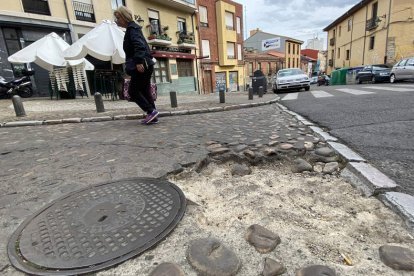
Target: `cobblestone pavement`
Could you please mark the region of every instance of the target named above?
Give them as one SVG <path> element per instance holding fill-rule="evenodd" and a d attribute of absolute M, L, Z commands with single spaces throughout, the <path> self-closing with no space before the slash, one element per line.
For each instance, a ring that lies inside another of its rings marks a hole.
<path fill-rule="evenodd" d="M 5 248 L 9 237 L 22 221 L 36 210 L 56 199 L 68 193 L 91 185 L 133 177 L 166 177 L 168 173 L 179 172 L 189 166 L 202 167 L 207 157 L 221 156 L 217 160 L 247 160 L 252 164 L 259 163 L 264 160 L 280 160 L 281 156 L 302 156 L 309 150 L 320 144 L 320 140 L 312 134 L 311 130 L 273 104 L 237 110 L 181 116 L 162 117 L 157 125 L 143 126 L 136 120 L 130 120 L 45 126 L 6 128 L 0 128 L 0 165 L 2 169 L 0 176 L 0 242 L 3 246 L 0 252 L 0 272 L 4 275 L 21 275 L 10 266 Z M 67 112 L 60 109 L 62 114 L 51 114 L 43 109 L 34 117 L 47 116 L 88 116 L 78 109 Z M 191 104 L 192 107 L 210 107 L 218 105 L 210 98 Z M 228 96 L 228 104 L 246 102 L 247 95 L 243 98 Z M 168 98 L 159 99 L 159 110 L 170 110 L 167 106 Z M 27 101 L 28 112 L 35 109 L 36 104 Z M 340 160 L 329 155 L 325 163 Z M 273 99 L 275 95 L 265 95 L 263 101 Z M 107 275 L 129 275 L 118 271 Z M 2 120 L 13 119 L 2 114 Z M 183 109 L 188 107 L 179 99 Z M 78 102 L 73 106 L 80 107 L 82 103 Z M 240 275 L 253 275 L 246 272 Z M 409 243 L 407 238 L 401 242 Z M 144 273 L 130 275 L 149 275 Z M 152 264 L 150 257 L 147 264 Z M 344 166 L 339 163 L 336 168 Z M 123 109 L 123 103 L 121 112 L 130 109 Z M 64 101 L 52 102 L 58 104 Z"/>

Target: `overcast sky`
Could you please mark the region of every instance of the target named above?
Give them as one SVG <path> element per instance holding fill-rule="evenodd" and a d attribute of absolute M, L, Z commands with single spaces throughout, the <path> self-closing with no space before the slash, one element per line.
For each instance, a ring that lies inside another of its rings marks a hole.
<path fill-rule="evenodd" d="M 266 0 L 233 0 L 242 4 L 246 8 L 245 19 L 247 34 L 247 39 L 250 30 L 258 28 L 265 32 L 286 36 L 304 41 L 302 48 L 305 48 L 308 40 L 318 35 L 319 38 L 324 38 L 325 49 L 326 47 L 326 34 L 323 29 L 361 0 Z"/>

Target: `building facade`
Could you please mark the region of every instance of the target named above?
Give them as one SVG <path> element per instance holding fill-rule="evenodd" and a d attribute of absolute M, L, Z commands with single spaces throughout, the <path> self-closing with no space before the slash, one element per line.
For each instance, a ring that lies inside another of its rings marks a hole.
<path fill-rule="evenodd" d="M 243 6 L 230 0 L 220 0 L 216 1 L 206 0 L 198 0 L 198 22 L 200 57 L 200 92 L 206 94 L 211 93 L 223 88 L 227 91 L 238 91 L 245 86 L 243 54 Z"/>
<path fill-rule="evenodd" d="M 129 7 L 139 19 L 140 23 L 143 27 L 143 31 L 158 61 L 155 66 L 153 81 L 157 83 L 160 94 L 174 90 L 181 93 L 197 91 L 197 70 L 196 49 L 197 45 L 196 18 L 196 5 L 195 0 L 176 0 L 172 1 L 152 0 L 19 0 L 11 1 L 0 1 L 0 57 L 1 61 L 0 65 L 1 73 L 7 80 L 13 78 L 13 72 L 20 66 L 14 66 L 7 62 L 8 57 L 31 43 L 52 32 L 56 33 L 70 44 L 78 39 L 99 24 L 102 20 L 114 18 L 113 11 L 121 5 Z M 37 88 L 38 96 L 49 96 L 49 73 L 33 63 L 29 65 L 35 70 L 35 84 Z M 102 62 L 87 56 L 97 69 L 111 69 L 110 62 Z"/>
<path fill-rule="evenodd" d="M 355 67 L 370 64 L 393 64 L 401 58 L 414 55 L 414 10 L 414 2 L 411 0 L 362 0 L 324 29 L 328 34 L 327 73 L 332 72 L 335 68 L 346 67 Z"/>
<path fill-rule="evenodd" d="M 253 50 L 259 52 L 259 53 L 269 51 L 276 51 L 284 54 L 284 62 L 285 68 L 292 68 L 290 67 L 300 68 L 301 64 L 300 55 L 301 57 L 300 51 L 303 41 L 288 37 L 272 34 L 264 32 L 259 29 L 254 30 L 250 31 L 250 37 L 244 41 L 244 46 L 246 50 Z"/>

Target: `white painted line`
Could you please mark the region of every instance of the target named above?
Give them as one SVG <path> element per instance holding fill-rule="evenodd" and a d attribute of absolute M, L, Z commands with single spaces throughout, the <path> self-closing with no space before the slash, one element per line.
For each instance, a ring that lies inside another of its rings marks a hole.
<path fill-rule="evenodd" d="M 282 98 L 283 101 L 288 100 L 296 100 L 298 97 L 298 93 L 291 93 L 287 94 L 284 98 Z"/>
<path fill-rule="evenodd" d="M 324 91 L 320 90 L 313 90 L 311 91 L 310 91 L 315 98 L 322 98 L 327 97 L 331 97 L 334 96 Z"/>
<path fill-rule="evenodd" d="M 414 85 L 410 84 L 392 84 L 392 86 L 403 87 L 407 87 L 414 88 Z"/>
<path fill-rule="evenodd" d="M 347 93 L 355 95 L 374 94 L 375 94 L 375 92 L 371 92 L 367 91 L 354 89 L 343 88 L 341 89 L 334 89 L 336 90 Z"/>
<path fill-rule="evenodd" d="M 367 86 L 362 88 L 382 90 L 388 91 L 399 92 L 405 92 L 414 91 L 414 86 L 412 89 L 406 88 L 395 87 L 377 86 Z"/>

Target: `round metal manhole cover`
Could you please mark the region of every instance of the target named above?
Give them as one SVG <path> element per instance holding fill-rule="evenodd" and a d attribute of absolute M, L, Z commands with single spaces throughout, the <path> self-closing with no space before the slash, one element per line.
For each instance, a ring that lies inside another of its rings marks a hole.
<path fill-rule="evenodd" d="M 122 262 L 143 252 L 160 241 L 174 229 L 184 214 L 186 203 L 185 197 L 180 189 L 172 183 L 163 180 L 147 178 L 136 178 L 101 184 L 72 193 L 54 201 L 24 221 L 10 238 L 8 246 L 8 253 L 11 263 L 18 269 L 30 274 L 43 275 L 60 275 L 88 273 L 106 268 Z"/>

